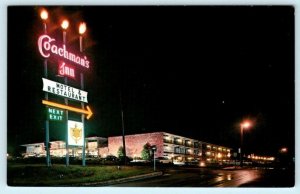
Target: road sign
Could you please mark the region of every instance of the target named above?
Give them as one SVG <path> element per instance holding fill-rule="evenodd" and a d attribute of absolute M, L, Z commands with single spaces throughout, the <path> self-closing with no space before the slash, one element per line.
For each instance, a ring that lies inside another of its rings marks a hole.
<path fill-rule="evenodd" d="M 83 114 L 85 114 L 88 116 L 85 118 L 89 119 L 93 114 L 93 113 L 89 107 L 90 106 L 86 106 L 86 109 L 88 110 L 72 107 L 70 106 L 57 103 L 46 100 L 42 100 L 42 104 L 43 104 L 54 107 L 67 110 Z"/>
<path fill-rule="evenodd" d="M 63 84 L 50 80 L 43 78 L 42 77 L 43 83 L 43 91 L 57 95 L 75 100 L 87 103 L 87 96 L 88 92 Z"/>
<path fill-rule="evenodd" d="M 63 121 L 64 117 L 64 111 L 59 109 L 52 108 L 48 107 L 50 108 L 47 108 L 48 119 L 54 121 Z"/>

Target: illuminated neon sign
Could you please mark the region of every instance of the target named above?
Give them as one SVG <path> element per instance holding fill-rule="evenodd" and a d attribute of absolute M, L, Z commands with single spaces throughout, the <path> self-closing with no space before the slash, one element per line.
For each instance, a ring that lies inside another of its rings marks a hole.
<path fill-rule="evenodd" d="M 49 58 L 51 54 L 53 54 L 63 58 L 67 60 L 83 67 L 88 68 L 90 63 L 86 56 L 82 57 L 66 50 L 66 46 L 64 45 L 61 47 L 55 44 L 55 39 L 47 35 L 41 35 L 38 39 L 38 48 L 41 55 L 45 58 Z"/>
<path fill-rule="evenodd" d="M 69 66 L 63 62 L 63 63 L 60 64 L 58 68 L 58 74 L 62 76 L 67 76 L 73 78 L 75 78 L 75 71 L 73 67 Z"/>
<path fill-rule="evenodd" d="M 59 109 L 52 108 L 48 108 L 48 112 L 47 110 L 49 120 L 58 121 L 63 121 L 63 119 L 64 111 Z"/>
<path fill-rule="evenodd" d="M 85 114 L 88 116 L 85 118 L 90 119 L 93 114 L 93 113 L 89 106 L 86 106 L 86 110 L 84 109 L 73 107 L 57 103 L 46 100 L 42 100 L 42 104 L 54 107 L 63 109 L 79 113 Z"/>
<path fill-rule="evenodd" d="M 76 100 L 87 103 L 87 96 L 88 92 L 71 87 L 67 85 L 66 85 L 53 81 L 43 78 L 42 77 L 43 83 L 43 91 L 57 95 L 64 97 L 70 98 L 71 99 Z"/>

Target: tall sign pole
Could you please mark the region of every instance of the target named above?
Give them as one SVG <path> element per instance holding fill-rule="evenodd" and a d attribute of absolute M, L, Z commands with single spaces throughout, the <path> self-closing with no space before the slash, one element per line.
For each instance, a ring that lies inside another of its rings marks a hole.
<path fill-rule="evenodd" d="M 68 136 L 68 124 L 67 126 L 68 118 L 68 110 L 66 110 L 65 118 L 66 122 L 66 166 L 69 166 L 69 153 Z M 66 20 L 64 20 L 61 25 L 61 26 L 63 29 L 63 44 L 65 48 L 66 46 L 66 31 L 69 25 L 69 22 Z M 68 83 L 68 79 L 65 75 L 64 80 L 65 85 L 69 84 Z M 65 105 L 68 105 L 68 99 L 66 98 L 64 98 Z"/>
<path fill-rule="evenodd" d="M 46 157 L 46 163 L 48 167 L 51 166 L 50 155 L 50 149 L 49 144 L 50 146 L 49 139 L 49 122 L 48 117 L 46 117 L 45 122 L 45 139 Z M 47 26 L 46 21 L 48 18 L 48 12 L 46 10 L 42 10 L 40 15 L 42 20 L 43 20 L 43 29 L 45 36 L 47 33 Z M 48 59 L 44 58 L 44 77 L 46 78 L 48 77 L 47 64 L 47 60 Z M 48 100 L 48 93 L 45 93 L 45 100 Z"/>
<path fill-rule="evenodd" d="M 79 40 L 80 52 L 83 53 L 83 34 L 85 33 L 86 29 L 86 25 L 85 23 L 81 23 L 79 27 L 79 33 L 80 35 Z M 86 166 L 85 155 L 85 149 L 86 145 L 85 138 L 85 129 L 83 135 L 83 140 L 82 157 L 82 166 Z M 84 90 L 84 76 L 82 72 L 80 74 L 81 90 Z M 85 116 L 83 113 L 81 116 L 81 121 L 83 124 L 84 127 L 85 125 Z M 82 101 L 81 104 L 82 109 L 84 109 L 84 104 Z"/>

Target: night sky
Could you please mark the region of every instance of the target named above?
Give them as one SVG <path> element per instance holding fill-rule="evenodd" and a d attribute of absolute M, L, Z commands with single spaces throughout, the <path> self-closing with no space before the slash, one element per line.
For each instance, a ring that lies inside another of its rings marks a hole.
<path fill-rule="evenodd" d="M 75 34 L 75 25 L 83 19 L 87 24 L 88 31 L 85 40 L 85 51 L 92 61 L 90 70 L 85 71 L 85 89 L 88 93 L 89 105 L 95 114 L 86 123 L 86 135 L 108 137 L 122 134 L 120 104 L 121 96 L 124 111 L 125 133 L 130 134 L 163 131 L 234 148 L 239 147 L 240 137 L 239 123 L 246 119 L 253 121 L 253 127 L 244 133 L 244 144 L 246 152 L 251 153 L 271 155 L 277 153 L 279 148 L 286 146 L 293 154 L 295 141 L 294 54 L 294 8 L 290 6 L 247 6 L 243 7 L 233 6 L 222 7 L 210 6 L 167 6 L 131 7 L 127 6 L 97 7 L 81 6 L 77 7 L 47 7 L 50 19 L 49 28 L 54 35 L 60 38 L 62 33 L 58 26 L 60 19 L 64 16 L 70 20 L 71 26 L 67 35 L 70 47 L 74 47 L 79 44 Z M 41 102 L 44 96 L 42 89 L 43 60 L 38 51 L 37 38 L 42 32 L 42 23 L 39 17 L 39 7 L 8 7 L 8 151 L 16 151 L 20 144 L 41 142 L 45 141 L 44 114 L 45 109 Z M 50 140 L 61 140 L 65 138 L 65 130 L 62 122 L 50 122 Z M 56 64 L 49 64 L 49 71 L 55 72 Z M 53 76 L 48 79 L 59 81 L 60 78 Z M 71 86 L 79 88 L 75 82 Z M 62 101 L 61 97 L 56 97 L 57 101 Z"/>

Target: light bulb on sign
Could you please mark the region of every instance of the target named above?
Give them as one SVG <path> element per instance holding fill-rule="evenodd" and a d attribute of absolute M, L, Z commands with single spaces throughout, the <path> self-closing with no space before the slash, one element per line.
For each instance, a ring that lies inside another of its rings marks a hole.
<path fill-rule="evenodd" d="M 40 14 L 41 19 L 43 20 L 47 20 L 48 18 L 48 12 L 44 9 L 43 9 Z"/>
<path fill-rule="evenodd" d="M 79 26 L 79 34 L 81 35 L 85 33 L 86 29 L 86 23 L 82 22 L 81 22 Z"/>
<path fill-rule="evenodd" d="M 62 25 L 61 23 L 61 27 L 65 30 L 69 27 L 69 23 L 68 20 L 63 20 Z"/>

